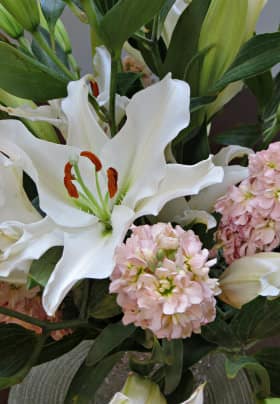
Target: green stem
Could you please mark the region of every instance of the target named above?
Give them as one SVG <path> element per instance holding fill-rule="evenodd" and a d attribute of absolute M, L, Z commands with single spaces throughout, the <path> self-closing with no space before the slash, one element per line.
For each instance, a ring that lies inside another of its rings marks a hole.
<path fill-rule="evenodd" d="M 110 100 L 109 105 L 110 117 L 110 121 L 111 133 L 112 137 L 116 134 L 117 130 L 116 119 L 115 109 L 116 111 L 116 96 L 117 76 L 117 71 L 118 65 L 117 58 L 112 53 L 111 58 L 112 58 L 111 63 L 111 72 L 110 93 Z"/>
<path fill-rule="evenodd" d="M 85 320 L 69 320 L 55 323 L 51 322 L 43 321 L 29 316 L 19 312 L 14 311 L 10 309 L 4 307 L 0 307 L 0 314 L 2 314 L 11 317 L 16 318 L 23 321 L 37 326 L 43 329 L 43 330 L 50 331 L 63 329 L 70 328 L 77 328 L 79 327 L 86 328 L 90 326 L 88 322 Z"/>
<path fill-rule="evenodd" d="M 18 38 L 18 41 L 22 48 L 28 52 L 29 54 L 33 56 L 33 54 L 30 43 L 29 42 L 24 36 L 22 36 Z"/>
<path fill-rule="evenodd" d="M 36 30 L 31 34 L 41 47 L 52 60 L 60 69 L 70 80 L 75 80 L 75 75 L 71 72 L 68 69 L 61 61 L 56 55 L 50 47 L 43 36 L 40 31 Z"/>
<path fill-rule="evenodd" d="M 91 95 L 89 95 L 89 100 L 96 112 L 99 118 L 103 121 L 107 123 L 109 122 L 109 118 L 107 112 L 105 108 L 100 107 L 98 103 L 95 98 Z"/>

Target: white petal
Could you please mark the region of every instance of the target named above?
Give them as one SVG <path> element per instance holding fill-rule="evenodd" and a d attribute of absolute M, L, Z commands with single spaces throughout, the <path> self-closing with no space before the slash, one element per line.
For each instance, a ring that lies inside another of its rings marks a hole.
<path fill-rule="evenodd" d="M 216 221 L 214 217 L 207 212 L 203 210 L 194 210 L 188 209 L 184 211 L 183 210 L 183 214 L 175 216 L 174 219 L 175 222 L 183 226 L 185 226 L 197 223 L 201 223 L 206 225 L 207 229 L 208 230 L 213 228 L 216 227 Z"/>
<path fill-rule="evenodd" d="M 38 259 L 50 248 L 54 246 L 62 245 L 63 239 L 62 233 L 48 217 L 45 218 L 35 223 L 27 224 L 23 224 L 19 222 L 5 222 L 0 225 L 0 234 L 3 230 L 6 234 L 11 228 L 10 232 L 21 235 L 18 240 L 16 238 L 13 243 L 5 248 L 0 255 L 0 277 L 7 277 L 15 271 L 20 270 L 26 273 L 29 269 L 32 259 Z"/>
<path fill-rule="evenodd" d="M 252 149 L 245 147 L 233 145 L 222 148 L 213 158 L 213 161 L 215 165 L 223 166 L 227 166 L 233 159 L 242 157 L 246 155 L 254 154 L 254 151 Z"/>
<path fill-rule="evenodd" d="M 110 54 L 107 49 L 103 46 L 96 48 L 96 52 L 93 60 L 94 76 L 99 88 L 99 94 L 97 100 L 100 106 L 104 106 L 109 102 L 110 92 L 111 67 L 111 58 Z"/>
<path fill-rule="evenodd" d="M 223 167 L 224 173 L 224 178 L 222 182 L 218 184 L 213 185 L 204 189 L 197 195 L 192 197 L 189 202 L 190 209 L 201 210 L 205 210 L 211 212 L 214 208 L 217 199 L 226 194 L 227 191 L 230 186 L 237 184 L 249 176 L 249 172 L 248 168 L 236 165 L 237 166 L 231 166 Z"/>
<path fill-rule="evenodd" d="M 52 274 L 44 291 L 43 300 L 43 304 L 46 311 L 49 315 L 54 314 L 60 303 L 76 282 L 84 278 L 93 278 L 98 279 L 107 278 L 112 273 L 114 266 L 114 255 L 115 249 L 122 241 L 127 231 L 133 220 L 134 213 L 129 209 L 122 206 L 115 206 L 112 216 L 112 222 L 113 232 L 104 234 L 104 230 L 103 225 L 99 224 L 87 228 L 82 231 L 65 234 L 63 255 Z"/>
<path fill-rule="evenodd" d="M 79 155 L 80 150 L 66 145 L 60 145 L 38 139 L 33 136 L 25 127 L 21 122 L 12 120 L 2 120 L 0 123 L 0 150 L 9 156 L 14 163 L 23 169 L 33 180 L 37 185 L 40 201 L 40 207 L 45 212 L 57 223 L 62 226 L 85 226 L 96 222 L 96 218 L 92 215 L 86 213 L 76 208 L 70 199 L 64 186 L 64 167 L 67 162 Z"/>
<path fill-rule="evenodd" d="M 63 113 L 61 109 L 61 100 L 53 100 L 49 101 L 49 105 L 41 106 L 37 108 L 32 108 L 28 105 L 16 108 L 0 106 L 0 110 L 2 110 L 9 114 L 9 115 L 14 116 L 25 118 L 32 121 L 40 121 L 47 122 L 55 126 L 60 129 L 64 136 L 67 132 L 67 125 L 66 118 Z"/>
<path fill-rule="evenodd" d="M 174 29 L 181 15 L 186 8 L 190 2 L 191 1 L 185 0 L 176 0 L 175 3 L 170 10 L 165 20 L 162 35 L 164 41 L 167 46 L 171 43 L 170 42 Z"/>
<path fill-rule="evenodd" d="M 127 122 L 119 133 L 110 142 L 106 144 L 102 153 L 102 160 L 119 171 L 119 187 L 121 193 L 127 192 L 123 201 L 124 205 L 134 208 L 137 201 L 156 193 L 159 183 L 165 174 L 165 165 L 164 149 L 189 122 L 189 86 L 182 81 L 174 80 L 168 75 L 165 79 L 137 93 L 132 99 L 127 108 Z"/>
<path fill-rule="evenodd" d="M 221 167 L 217 167 L 212 163 L 212 159 L 210 156 L 208 159 L 191 166 L 187 166 L 176 164 L 171 164 L 167 165 L 165 178 L 161 182 L 158 191 L 153 197 L 147 198 L 142 201 L 137 205 L 136 210 L 138 217 L 145 214 L 151 214 L 156 215 L 160 210 L 169 200 L 184 196 L 196 194 L 202 189 L 212 184 L 221 182 L 223 178 L 223 170 Z"/>
<path fill-rule="evenodd" d="M 189 399 L 185 401 L 182 403 L 180 404 L 203 404 L 203 391 L 205 386 L 205 382 L 204 384 L 200 385 L 194 392 Z"/>
<path fill-rule="evenodd" d="M 15 220 L 24 223 L 29 223 L 40 219 L 41 217 L 30 202 L 23 188 L 22 180 L 23 180 L 22 170 L 11 163 L 11 161 L 0 153 L 0 222 L 11 220 Z"/>
<path fill-rule="evenodd" d="M 88 98 L 89 90 L 88 81 L 92 77 L 88 75 L 77 81 L 70 82 L 68 86 L 68 95 L 62 102 L 62 109 L 68 120 L 68 128 L 67 145 L 76 146 L 84 150 L 90 150 L 99 155 L 101 149 L 108 139 L 98 123 L 95 113 L 89 103 Z"/>

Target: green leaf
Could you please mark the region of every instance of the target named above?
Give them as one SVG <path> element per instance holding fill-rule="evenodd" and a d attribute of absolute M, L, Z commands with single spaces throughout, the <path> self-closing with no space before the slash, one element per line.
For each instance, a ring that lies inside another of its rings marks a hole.
<path fill-rule="evenodd" d="M 261 129 L 259 125 L 243 125 L 226 131 L 220 134 L 215 135 L 212 139 L 215 143 L 223 145 L 236 145 L 248 147 L 252 147 L 260 140 L 261 134 Z"/>
<path fill-rule="evenodd" d="M 234 62 L 226 72 L 221 79 L 216 82 L 212 89 L 213 92 L 221 91 L 224 88 L 229 84 L 236 81 L 248 79 L 264 72 L 271 68 L 275 65 L 280 62 L 280 33 L 276 33 L 264 34 L 255 36 L 244 45 L 241 49 Z"/>
<path fill-rule="evenodd" d="M 96 366 L 88 366 L 84 363 L 79 369 L 71 383 L 67 396 L 65 400 L 65 404 L 87 404 L 94 401 L 95 395 L 98 389 L 101 385 L 108 374 L 116 363 L 120 361 L 124 353 L 122 352 L 118 352 L 106 358 L 102 361 Z"/>
<path fill-rule="evenodd" d="M 175 391 L 179 384 L 181 379 L 183 366 L 183 343 L 181 339 L 170 340 L 172 341 L 163 340 L 163 349 L 167 363 L 168 361 L 170 365 L 165 365 L 165 375 L 164 394 L 168 395 Z"/>
<path fill-rule="evenodd" d="M 89 315 L 97 319 L 104 319 L 111 318 L 122 313 L 122 311 L 120 307 L 116 302 L 116 295 L 111 294 L 107 294 L 93 307 L 89 310 Z"/>
<path fill-rule="evenodd" d="M 240 341 L 236 337 L 230 325 L 218 314 L 217 315 L 215 321 L 210 323 L 202 328 L 202 336 L 208 341 L 219 346 L 227 348 L 235 348 L 240 346 Z"/>
<path fill-rule="evenodd" d="M 246 80 L 246 84 L 257 99 L 259 105 L 261 109 L 265 107 L 270 101 L 272 97 L 274 88 L 274 83 L 271 71 L 269 70 L 267 71 L 254 77 L 250 78 Z"/>
<path fill-rule="evenodd" d="M 109 324 L 99 335 L 95 340 L 88 354 L 86 361 L 86 366 L 92 366 L 98 363 L 106 356 L 116 348 L 124 341 L 130 337 L 135 331 L 135 327 L 132 325 L 125 326 L 120 322 L 117 323 Z"/>
<path fill-rule="evenodd" d="M 192 334 L 192 336 L 183 340 L 184 356 L 183 362 L 183 366 L 184 372 L 190 367 L 192 366 L 213 350 L 215 350 L 217 346 L 201 337 L 201 336 L 196 334 Z"/>
<path fill-rule="evenodd" d="M 67 95 L 67 79 L 34 60 L 31 57 L 27 56 L 12 46 L 6 43 L 0 42 L 0 58 L 1 62 L 0 67 L 0 87 L 10 93 L 22 98 L 32 99 L 35 102 L 41 103 L 54 98 L 60 98 Z"/>
<path fill-rule="evenodd" d="M 251 378 L 253 375 L 253 380 L 255 379 L 256 383 L 255 384 L 257 394 L 264 398 L 270 395 L 270 381 L 268 373 L 266 370 L 255 358 L 246 356 L 234 355 L 236 356 L 226 356 L 225 366 L 227 377 L 230 379 L 234 379 L 240 371 L 241 369 L 245 369 L 250 372 Z"/>
<path fill-rule="evenodd" d="M 176 0 L 166 0 L 159 14 L 158 19 L 157 39 L 159 39 L 163 29 L 164 23 L 168 14 L 170 10 L 174 4 Z"/>
<path fill-rule="evenodd" d="M 59 17 L 60 17 L 66 5 L 64 1 L 60 0 L 41 0 L 41 8 L 48 24 L 51 30 L 53 30 Z"/>
<path fill-rule="evenodd" d="M 14 324 L 5 325 L 1 324 L 0 327 L 0 389 L 3 389 L 18 383 L 22 380 L 34 364 L 34 352 L 36 355 L 36 347 L 40 341 L 40 337 L 37 337 L 35 333 Z"/>
<path fill-rule="evenodd" d="M 119 95 L 126 96 L 130 97 L 131 96 L 136 92 L 142 89 L 143 87 L 140 80 L 142 74 L 130 72 L 125 72 L 127 73 L 118 73 L 117 78 L 117 92 Z"/>
<path fill-rule="evenodd" d="M 111 51 L 114 51 L 119 54 L 125 41 L 134 33 L 153 18 L 160 10 L 165 3 L 166 0 L 153 0 L 152 2 L 149 0 L 121 0 L 112 8 L 111 8 L 101 21 L 100 24 L 99 30 L 102 34 L 106 45 Z"/>
<path fill-rule="evenodd" d="M 198 49 L 198 43 L 202 25 L 210 3 L 210 0 L 193 0 L 180 17 L 174 30 L 165 61 L 163 75 L 164 75 L 168 72 L 172 72 L 173 77 L 183 79 L 186 67 L 197 53 Z M 195 71 L 196 75 L 189 74 L 186 79 L 191 85 L 193 95 L 197 95 L 199 75 L 199 71 Z"/>
<path fill-rule="evenodd" d="M 243 306 L 241 310 L 236 314 L 231 323 L 231 329 L 242 344 L 245 345 L 269 337 L 275 336 L 280 334 L 280 299 L 270 300 L 263 297 L 258 297 L 257 299 Z"/>
<path fill-rule="evenodd" d="M 28 275 L 29 280 L 28 281 L 28 287 L 32 287 L 35 283 L 45 287 L 52 272 L 59 259 L 61 258 L 62 252 L 62 247 L 53 247 L 46 252 L 40 259 L 33 261 Z"/>
<path fill-rule="evenodd" d="M 273 395 L 275 395 L 279 396 L 280 394 L 280 386 L 279 382 L 280 378 L 280 348 L 278 347 L 274 347 L 272 348 L 265 348 L 258 352 L 255 356 L 258 362 L 259 362 L 265 367 L 269 374 L 271 383 L 271 391 Z"/>
<path fill-rule="evenodd" d="M 188 139 L 185 139 L 184 151 L 183 156 L 183 163 L 188 164 L 194 164 L 202 160 L 208 159 L 210 152 L 207 129 L 207 125 L 206 120 L 196 133 L 194 137 L 188 141 Z"/>
<path fill-rule="evenodd" d="M 201 97 L 192 97 L 191 99 L 190 106 L 190 110 L 192 113 L 197 111 L 204 107 L 206 105 L 211 103 L 216 100 L 217 97 L 215 96 L 203 96 Z"/>
<path fill-rule="evenodd" d="M 190 397 L 193 392 L 194 388 L 194 378 L 192 373 L 189 369 L 187 371 L 183 373 L 181 379 L 180 383 L 176 389 L 173 393 L 167 396 L 167 400 L 168 404 L 180 404 L 185 400 Z"/>

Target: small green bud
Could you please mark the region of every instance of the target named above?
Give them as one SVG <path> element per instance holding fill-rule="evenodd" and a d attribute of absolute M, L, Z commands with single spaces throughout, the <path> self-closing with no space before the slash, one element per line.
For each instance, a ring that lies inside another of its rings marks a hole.
<path fill-rule="evenodd" d="M 2 4 L 9 12 L 24 29 L 31 32 L 35 31 L 39 24 L 40 20 L 39 11 L 38 7 L 37 0 L 0 0 L 0 4 Z"/>
<path fill-rule="evenodd" d="M 2 30 L 11 37 L 15 39 L 16 39 L 22 36 L 24 31 L 21 25 L 17 23 L 17 22 L 11 14 L 0 4 L 0 29 Z"/>
<path fill-rule="evenodd" d="M 68 54 L 72 53 L 72 48 L 69 36 L 66 30 L 64 25 L 60 19 L 59 19 L 56 24 L 55 29 L 55 38 L 66 54 Z"/>

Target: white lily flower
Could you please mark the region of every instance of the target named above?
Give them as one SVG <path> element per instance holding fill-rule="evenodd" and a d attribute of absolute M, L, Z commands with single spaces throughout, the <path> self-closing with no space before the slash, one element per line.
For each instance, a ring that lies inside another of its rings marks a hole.
<path fill-rule="evenodd" d="M 222 275 L 220 279 L 220 285 L 222 292 L 219 298 L 234 307 L 239 308 L 259 296 L 264 296 L 270 298 L 275 298 L 280 296 L 280 253 L 272 252 L 267 253 L 258 253 L 252 256 L 243 257 L 234 261 L 226 270 Z"/>
<path fill-rule="evenodd" d="M 77 83 L 83 83 L 83 85 L 72 86 L 70 90 L 75 98 L 76 102 L 75 108 L 80 108 L 81 103 L 84 107 L 86 104 L 87 113 L 93 117 L 96 122 L 98 120 L 97 116 L 92 106 L 87 101 L 90 86 L 92 94 L 96 99 L 99 106 L 109 108 L 110 90 L 111 64 L 111 57 L 106 48 L 102 46 L 97 48 L 93 61 L 94 71 L 94 75 L 87 75 L 80 81 Z M 53 125 L 59 129 L 66 140 L 71 125 L 66 116 L 61 107 L 61 100 L 50 100 L 47 105 L 42 106 L 35 108 L 28 106 L 24 106 L 15 108 L 2 106 L 0 104 L 0 109 L 12 116 L 15 116 L 27 119 L 33 121 L 44 121 Z M 119 123 L 124 116 L 126 107 L 129 101 L 127 97 L 116 94 L 116 122 Z"/>
<path fill-rule="evenodd" d="M 26 281 L 26 277 L 33 259 L 38 259 L 52 246 L 61 244 L 62 240 L 55 228 L 55 226 L 49 218 L 42 218 L 29 201 L 22 186 L 22 170 L 14 166 L 8 158 L 0 154 L 0 279 L 15 283 L 22 283 Z"/>
<path fill-rule="evenodd" d="M 0 122 L 0 150 L 6 154 L 28 174 L 37 185 L 41 209 L 59 226 L 64 227 L 64 251 L 61 259 L 56 266 L 44 291 L 43 302 L 46 312 L 52 315 L 67 293 L 78 280 L 85 278 L 105 278 L 111 275 L 114 265 L 113 257 L 116 246 L 120 244 L 130 226 L 136 218 L 146 214 L 156 215 L 166 202 L 174 198 L 198 193 L 202 188 L 221 181 L 223 176 L 222 168 L 215 167 L 210 158 L 192 166 L 186 166 L 178 164 L 166 164 L 164 154 L 165 148 L 189 122 L 189 86 L 182 81 L 174 80 L 168 75 L 164 80 L 136 94 L 127 107 L 127 120 L 123 128 L 113 139 L 109 139 L 98 125 L 88 106 L 87 100 L 81 105 L 74 96 L 74 89 L 85 86 L 83 79 L 69 84 L 69 96 L 61 104 L 69 123 L 69 131 L 66 145 L 59 145 L 34 138 L 20 122 L 9 120 Z"/>

